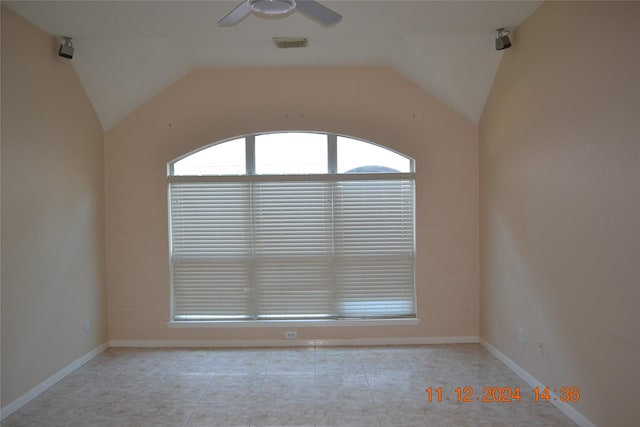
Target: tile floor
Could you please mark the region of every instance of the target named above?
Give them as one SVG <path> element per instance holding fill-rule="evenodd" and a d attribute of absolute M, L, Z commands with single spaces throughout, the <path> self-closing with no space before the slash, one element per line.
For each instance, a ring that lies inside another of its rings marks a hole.
<path fill-rule="evenodd" d="M 1 427 L 36 426 L 154 426 L 388 426 L 463 427 L 576 426 L 573 422 L 548 402 L 536 402 L 530 387 L 479 344 L 426 346 L 272 349 L 109 349 L 58 383 L 2 422 Z M 484 386 L 521 387 L 521 402 L 482 403 L 474 398 L 482 398 Z M 471 403 L 457 403 L 456 387 L 472 387 Z M 437 392 L 433 391 L 432 402 L 428 402 L 427 387 L 442 387 L 442 402 L 437 402 Z"/>

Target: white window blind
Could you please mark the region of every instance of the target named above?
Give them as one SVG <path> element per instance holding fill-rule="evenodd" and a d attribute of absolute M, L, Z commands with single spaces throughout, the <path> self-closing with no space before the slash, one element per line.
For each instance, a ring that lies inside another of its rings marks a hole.
<path fill-rule="evenodd" d="M 371 174 L 355 178 L 341 175 L 314 175 L 301 178 L 256 177 L 246 176 L 234 178 L 237 182 L 211 177 L 203 182 L 196 178 L 170 179 L 171 254 L 174 320 L 224 320 L 364 318 L 415 317 L 414 260 L 414 182 L 411 173 L 385 176 Z"/>
<path fill-rule="evenodd" d="M 394 317 L 411 316 L 415 313 L 414 300 L 414 219 L 413 180 L 368 180 L 364 181 L 337 181 L 334 202 L 335 241 L 334 245 L 338 291 L 338 314 L 343 317 L 365 318 L 370 317 Z"/>
<path fill-rule="evenodd" d="M 170 185 L 172 250 L 171 261 L 173 284 L 173 296 L 174 318 L 184 320 L 247 319 L 250 313 L 251 245 L 250 185 L 246 183 L 227 183 L 191 182 L 187 183 L 174 183 Z"/>
<path fill-rule="evenodd" d="M 331 184 L 327 182 L 266 182 L 253 184 L 254 217 L 255 277 L 254 285 L 257 296 L 257 308 L 256 317 L 269 319 L 288 318 L 308 318 L 329 317 L 332 313 L 332 292 L 331 263 L 332 247 L 331 224 Z"/>

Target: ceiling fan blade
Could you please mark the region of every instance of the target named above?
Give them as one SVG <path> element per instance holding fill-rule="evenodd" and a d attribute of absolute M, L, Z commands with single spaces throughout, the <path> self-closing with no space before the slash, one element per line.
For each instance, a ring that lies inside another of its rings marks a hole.
<path fill-rule="evenodd" d="M 338 23 L 342 19 L 341 15 L 313 0 L 296 0 L 296 9 L 325 25 L 328 26 Z"/>
<path fill-rule="evenodd" d="M 243 0 L 240 4 L 220 20 L 218 21 L 218 25 L 223 26 L 227 26 L 236 24 L 253 11 L 250 5 L 248 0 Z"/>

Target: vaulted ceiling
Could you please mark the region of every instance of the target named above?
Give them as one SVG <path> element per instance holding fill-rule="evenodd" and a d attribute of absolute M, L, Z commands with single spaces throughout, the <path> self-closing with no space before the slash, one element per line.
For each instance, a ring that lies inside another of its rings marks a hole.
<path fill-rule="evenodd" d="M 295 66 L 388 65 L 472 121 L 478 122 L 502 54 L 494 49 L 495 29 L 499 27 L 515 28 L 540 5 L 541 1 L 401 1 L 397 0 L 375 1 L 320 1 L 344 17 L 339 24 L 326 28 L 296 10 L 282 17 L 268 18 L 252 14 L 233 27 L 220 27 L 215 23 L 238 4 L 238 1 L 15 1 L 2 3 L 52 36 L 72 36 L 75 50 L 72 63 L 105 129 L 109 129 L 121 119 L 192 69 L 207 67 L 270 67 Z M 309 47 L 298 49 L 277 49 L 271 38 L 281 36 L 307 36 Z"/>

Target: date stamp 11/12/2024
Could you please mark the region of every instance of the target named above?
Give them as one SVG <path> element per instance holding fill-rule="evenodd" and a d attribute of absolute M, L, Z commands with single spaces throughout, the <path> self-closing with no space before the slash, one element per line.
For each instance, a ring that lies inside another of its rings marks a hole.
<path fill-rule="evenodd" d="M 425 389 L 428 402 L 435 402 L 452 401 L 462 403 L 480 402 L 491 403 L 505 403 L 520 402 L 523 397 L 527 397 L 522 393 L 531 393 L 529 397 L 533 397 L 534 402 L 548 402 L 552 401 L 571 402 L 576 402 L 580 400 L 580 391 L 579 387 L 573 386 L 574 387 L 563 386 L 556 389 L 551 389 L 548 387 L 536 387 L 529 390 L 521 391 L 520 387 L 507 387 L 488 386 L 484 387 L 480 390 L 474 390 L 474 388 L 469 386 L 461 387 L 454 388 L 454 393 L 449 396 L 444 392 L 442 387 L 429 387 Z"/>

